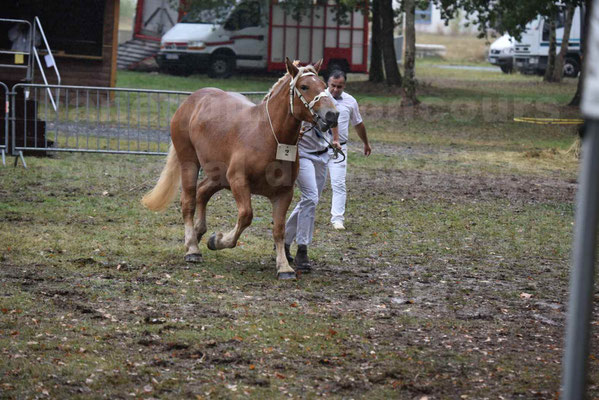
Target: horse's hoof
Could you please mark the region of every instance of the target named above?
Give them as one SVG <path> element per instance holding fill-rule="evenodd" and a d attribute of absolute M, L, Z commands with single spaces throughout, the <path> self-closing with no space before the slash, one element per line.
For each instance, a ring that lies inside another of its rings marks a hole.
<path fill-rule="evenodd" d="M 184 258 L 185 261 L 191 263 L 199 263 L 203 261 L 203 258 L 201 254 L 199 253 L 193 253 L 189 254 L 186 254 Z"/>
<path fill-rule="evenodd" d="M 207 245 L 208 249 L 213 250 L 217 250 L 216 245 L 216 235 L 214 232 L 210 237 L 207 242 Z"/>
<path fill-rule="evenodd" d="M 309 264 L 301 264 L 295 266 L 295 271 L 297 271 L 303 274 L 307 274 L 312 272 L 312 266 Z"/>
<path fill-rule="evenodd" d="M 294 272 L 278 272 L 277 275 L 278 280 L 292 280 L 297 279 L 296 273 Z"/>

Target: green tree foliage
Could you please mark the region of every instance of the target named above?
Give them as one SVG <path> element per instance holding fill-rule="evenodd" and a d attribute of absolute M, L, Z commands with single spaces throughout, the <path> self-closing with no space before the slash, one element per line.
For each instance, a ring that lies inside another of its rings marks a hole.
<path fill-rule="evenodd" d="M 447 22 L 451 19 L 461 10 L 465 11 L 470 22 L 478 25 L 479 37 L 486 37 L 489 28 L 499 32 L 507 32 L 518 40 L 526 29 L 526 25 L 540 15 L 551 21 L 555 21 L 560 11 L 567 10 L 586 4 L 588 9 L 591 2 L 587 0 L 563 0 L 559 2 L 555 0 L 470 0 L 433 0 L 441 10 L 442 18 Z M 563 52 L 556 57 L 555 35 L 551 35 L 549 59 L 545 80 L 554 81 L 553 76 L 562 71 L 554 72 L 555 64 L 560 65 L 563 61 Z M 570 104 L 577 104 L 580 97 L 580 90 L 579 90 Z"/>
<path fill-rule="evenodd" d="M 231 7 L 235 6 L 236 0 L 187 0 L 183 2 L 179 0 L 168 0 L 172 8 L 177 8 L 185 14 L 198 15 L 208 10 L 219 19 L 224 19 Z"/>
<path fill-rule="evenodd" d="M 554 0 L 482 0 L 433 0 L 440 9 L 442 17 L 445 21 L 449 21 L 457 15 L 461 9 L 465 12 L 470 23 L 478 24 L 479 37 L 484 37 L 489 29 L 493 29 L 499 32 L 507 32 L 518 39 L 526 29 L 526 25 L 538 15 L 546 17 L 555 16 L 559 9 L 571 4 L 577 6 L 582 4 L 584 0 L 563 0 L 561 4 Z"/>
<path fill-rule="evenodd" d="M 234 6 L 237 2 L 236 0 L 186 0 L 183 4 L 179 5 L 179 0 L 169 0 L 172 5 L 182 7 L 182 12 L 201 12 L 205 10 L 211 10 L 221 18 L 225 17 L 229 9 Z M 292 16 L 297 19 L 302 16 L 308 14 L 311 7 L 315 4 L 313 0 L 287 0 L 277 3 L 284 9 L 287 14 Z M 335 18 L 343 22 L 348 21 L 350 12 L 357 9 L 364 9 L 365 2 L 361 0 L 337 0 L 337 4 Z M 316 4 L 326 5 L 326 0 L 317 0 Z"/>

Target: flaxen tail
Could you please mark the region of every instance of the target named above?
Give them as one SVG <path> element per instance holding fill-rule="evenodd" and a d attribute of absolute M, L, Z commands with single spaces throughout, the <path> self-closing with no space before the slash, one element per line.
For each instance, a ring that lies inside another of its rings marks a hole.
<path fill-rule="evenodd" d="M 181 174 L 177 156 L 174 146 L 171 145 L 169 151 L 166 162 L 158 181 L 154 188 L 145 195 L 141 201 L 144 206 L 153 211 L 161 211 L 165 209 L 170 205 L 177 195 L 180 184 L 180 176 Z"/>

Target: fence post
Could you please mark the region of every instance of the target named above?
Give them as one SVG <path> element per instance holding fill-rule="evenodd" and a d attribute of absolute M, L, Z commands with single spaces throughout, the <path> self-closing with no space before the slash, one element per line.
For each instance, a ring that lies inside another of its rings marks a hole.
<path fill-rule="evenodd" d="M 9 124 L 8 123 L 9 117 L 8 113 L 9 107 L 8 93 L 9 91 L 7 86 L 2 82 L 0 82 L 0 86 L 4 91 L 4 96 L 2 102 L 2 106 L 4 109 L 3 113 L 4 117 L 4 137 L 3 144 L 0 148 L 1 157 L 3 166 L 7 165 L 6 164 L 6 155 L 8 148 L 8 140 L 9 136 L 8 131 Z"/>
<path fill-rule="evenodd" d="M 10 106 L 11 121 L 12 141 L 11 139 L 12 147 L 12 155 L 15 156 L 14 166 L 15 168 L 18 164 L 19 157 L 20 158 L 25 169 L 27 166 L 22 150 L 16 151 L 16 108 L 17 104 L 16 99 L 16 92 L 15 87 L 20 84 L 16 84 L 9 93 L 11 108 Z"/>

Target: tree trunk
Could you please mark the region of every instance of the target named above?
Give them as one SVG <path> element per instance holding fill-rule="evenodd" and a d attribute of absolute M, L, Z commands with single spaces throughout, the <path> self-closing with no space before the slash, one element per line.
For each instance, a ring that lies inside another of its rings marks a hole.
<path fill-rule="evenodd" d="M 543 80 L 547 82 L 552 82 L 555 67 L 556 49 L 556 18 L 555 14 L 553 14 L 545 20 L 549 23 L 549 47 L 547 64 L 545 74 Z"/>
<path fill-rule="evenodd" d="M 384 75 L 381 46 L 381 23 L 380 0 L 372 0 L 372 40 L 370 64 L 369 81 L 374 82 L 382 82 L 384 79 Z"/>
<path fill-rule="evenodd" d="M 583 66 L 580 74 L 577 86 L 577 89 L 573 97 L 568 105 L 573 107 L 577 107 L 580 106 L 582 96 L 582 92 L 584 85 L 584 66 Z"/>
<path fill-rule="evenodd" d="M 573 17 L 575 10 L 575 4 L 569 4 L 565 10 L 566 14 L 565 18 L 564 31 L 561 44 L 560 51 L 556 58 L 555 63 L 553 74 L 553 82 L 561 82 L 563 75 L 563 70 L 564 60 L 568 51 L 569 42 L 571 27 L 572 27 Z"/>
<path fill-rule="evenodd" d="M 404 72 L 402 85 L 403 87 L 403 94 L 402 105 L 409 106 L 413 106 L 420 103 L 416 96 L 415 65 L 415 57 L 416 53 L 415 48 L 416 35 L 415 28 L 415 0 L 404 0 L 405 18 L 405 41 L 406 48 L 404 53 L 406 58 L 403 60 Z"/>
<path fill-rule="evenodd" d="M 400 75 L 394 44 L 394 15 L 392 5 L 392 0 L 380 0 L 380 11 L 382 19 L 381 44 L 384 62 L 387 85 L 400 86 L 402 82 L 401 73 Z"/>
<path fill-rule="evenodd" d="M 589 20 L 589 16 L 591 13 L 592 0 L 585 0 L 585 9 L 584 22 L 582 27 L 581 44 L 581 72 L 579 76 L 579 82 L 578 80 L 577 90 L 574 96 L 568 105 L 571 106 L 576 107 L 580 106 L 584 84 L 584 77 L 585 67 L 584 56 L 586 53 L 587 43 L 586 39 L 587 35 Z"/>

